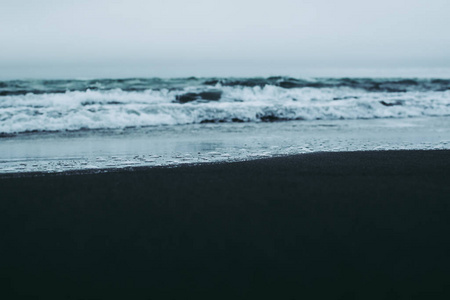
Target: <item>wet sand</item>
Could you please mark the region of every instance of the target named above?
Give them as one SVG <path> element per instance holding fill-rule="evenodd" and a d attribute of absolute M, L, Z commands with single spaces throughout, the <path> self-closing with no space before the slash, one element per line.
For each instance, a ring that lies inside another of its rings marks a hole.
<path fill-rule="evenodd" d="M 141 168 L 103 173 L 6 175 L 0 176 L 0 212 L 2 225 L 0 231 L 0 296 L 4 299 L 106 299 L 117 298 L 144 299 L 209 297 L 215 298 L 279 298 L 326 297 L 332 299 L 421 299 L 448 298 L 450 294 L 450 150 L 430 151 L 401 151 L 318 153 L 233 163 L 212 164 L 171 168 Z"/>

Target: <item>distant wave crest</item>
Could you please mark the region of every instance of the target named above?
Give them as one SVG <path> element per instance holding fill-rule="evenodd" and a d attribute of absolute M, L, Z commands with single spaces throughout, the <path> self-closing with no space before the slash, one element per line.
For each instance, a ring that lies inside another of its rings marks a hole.
<path fill-rule="evenodd" d="M 157 90 L 165 89 L 174 90 L 181 90 L 188 87 L 215 86 L 230 86 L 253 87 L 276 86 L 287 89 L 294 88 L 328 88 L 345 87 L 364 90 L 370 92 L 397 92 L 420 91 L 443 91 L 450 90 L 450 79 L 411 79 L 399 78 L 395 79 L 371 78 L 324 78 L 302 79 L 278 76 L 280 77 L 258 78 L 198 78 L 194 77 L 169 79 L 149 78 L 109 79 L 77 80 L 22 80 L 0 81 L 0 96 L 24 95 L 30 93 L 36 94 L 53 93 L 64 93 L 68 91 L 80 91 L 95 90 L 102 91 L 120 89 L 123 91 L 145 91 L 150 89 Z"/>

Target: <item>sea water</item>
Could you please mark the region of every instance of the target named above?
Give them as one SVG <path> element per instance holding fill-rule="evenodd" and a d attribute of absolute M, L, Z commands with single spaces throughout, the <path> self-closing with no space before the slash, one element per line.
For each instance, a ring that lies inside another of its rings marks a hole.
<path fill-rule="evenodd" d="M 150 78 L 71 80 L 14 80 L 0 82 L 0 173 L 43 172 L 61 172 L 75 170 L 102 170 L 143 166 L 175 166 L 186 164 L 225 161 L 235 161 L 320 151 L 342 151 L 408 149 L 450 149 L 450 79 L 384 78 L 311 78 L 270 77 L 266 78 L 180 78 L 170 79 Z"/>

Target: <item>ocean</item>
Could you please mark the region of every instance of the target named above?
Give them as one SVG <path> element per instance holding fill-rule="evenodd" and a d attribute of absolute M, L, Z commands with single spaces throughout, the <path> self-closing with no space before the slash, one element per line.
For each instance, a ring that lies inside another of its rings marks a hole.
<path fill-rule="evenodd" d="M 450 79 L 428 78 L 304 78 L 279 77 L 257 78 L 190 78 L 141 78 L 73 80 L 18 80 L 0 81 L 0 173 L 60 172 L 73 171 L 99 171 L 146 166 L 170 166 L 227 161 L 238 161 L 310 152 L 406 149 L 450 149 Z"/>

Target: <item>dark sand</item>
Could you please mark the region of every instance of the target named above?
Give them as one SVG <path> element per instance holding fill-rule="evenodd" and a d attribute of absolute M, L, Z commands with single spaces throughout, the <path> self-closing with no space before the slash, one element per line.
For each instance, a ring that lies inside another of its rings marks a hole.
<path fill-rule="evenodd" d="M 213 298 L 287 298 L 370 299 L 444 299 L 450 297 L 450 151 L 390 151 L 385 152 L 320 153 L 236 163 L 145 169 L 97 174 L 45 175 L 36 177 L 4 176 L 0 180 L 1 201 L 0 258 L 0 299 L 28 298 L 33 299 L 129 299 L 174 298 L 179 299 L 209 296 Z"/>

